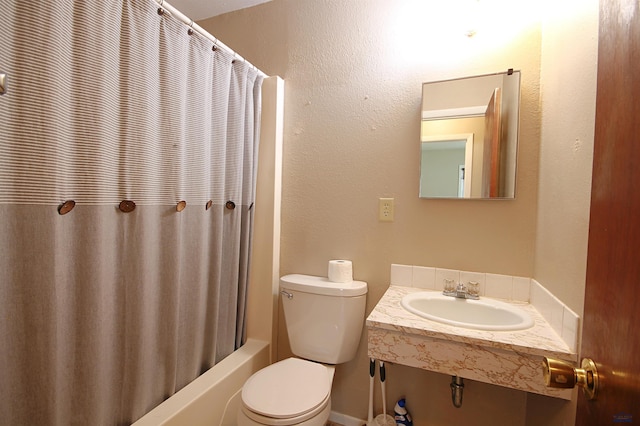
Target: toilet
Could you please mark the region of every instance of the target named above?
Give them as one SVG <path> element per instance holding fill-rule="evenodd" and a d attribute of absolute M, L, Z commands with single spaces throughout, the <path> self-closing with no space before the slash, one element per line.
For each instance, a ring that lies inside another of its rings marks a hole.
<path fill-rule="evenodd" d="M 324 426 L 331 412 L 331 388 L 336 364 L 347 362 L 355 357 L 363 328 L 366 302 L 367 284 L 359 280 L 342 283 L 330 282 L 326 277 L 293 274 L 280 277 L 280 288 L 287 332 L 294 357 L 277 362 L 253 374 L 244 384 L 241 394 L 241 405 L 236 419 L 239 426 L 272 425 L 284 425 Z"/>

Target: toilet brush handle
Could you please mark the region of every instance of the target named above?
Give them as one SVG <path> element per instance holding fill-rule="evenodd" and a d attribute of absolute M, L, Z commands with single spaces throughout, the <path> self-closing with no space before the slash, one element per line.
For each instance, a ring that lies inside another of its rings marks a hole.
<path fill-rule="evenodd" d="M 369 372 L 370 376 L 369 391 L 368 412 L 368 416 L 367 425 L 373 425 L 373 398 L 374 386 L 375 364 L 375 360 L 372 358 L 370 358 L 370 365 Z"/>
<path fill-rule="evenodd" d="M 383 361 L 380 361 L 380 371 L 381 391 L 382 395 L 383 415 L 384 420 L 386 423 L 386 394 L 385 383 L 386 375 L 384 363 Z"/>

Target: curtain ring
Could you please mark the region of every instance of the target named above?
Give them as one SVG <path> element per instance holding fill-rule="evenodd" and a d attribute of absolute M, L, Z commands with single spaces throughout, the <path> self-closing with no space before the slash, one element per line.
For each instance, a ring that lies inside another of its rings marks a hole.
<path fill-rule="evenodd" d="M 179 202 L 178 202 L 176 206 L 176 210 L 179 212 L 182 212 L 186 207 L 187 202 L 183 200 Z"/>
<path fill-rule="evenodd" d="M 75 206 L 75 201 L 71 200 L 67 200 L 62 203 L 58 208 L 58 212 L 60 215 L 64 215 L 70 212 Z"/>
<path fill-rule="evenodd" d="M 125 213 L 129 213 L 135 210 L 136 206 L 135 202 L 130 200 L 123 200 L 119 205 L 119 210 Z"/>
<path fill-rule="evenodd" d="M 227 201 L 225 205 L 226 208 L 230 210 L 234 210 L 236 206 L 234 202 L 232 201 Z"/>
<path fill-rule="evenodd" d="M 158 15 L 161 15 L 161 17 L 164 13 L 164 9 L 160 7 L 157 11 Z"/>
<path fill-rule="evenodd" d="M 205 206 L 205 209 L 208 210 L 212 207 L 212 200 L 210 200 L 208 201 L 207 202 Z"/>
<path fill-rule="evenodd" d="M 189 25 L 189 29 L 188 29 L 187 33 L 189 36 L 193 35 L 194 29 L 193 31 L 192 25 L 193 27 L 193 20 L 191 20 Z"/>

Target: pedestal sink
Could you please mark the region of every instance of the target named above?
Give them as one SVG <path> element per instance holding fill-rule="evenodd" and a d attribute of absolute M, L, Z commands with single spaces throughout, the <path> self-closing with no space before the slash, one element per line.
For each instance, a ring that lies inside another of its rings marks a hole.
<path fill-rule="evenodd" d="M 407 294 L 401 300 L 401 306 L 406 310 L 421 317 L 442 323 L 472 329 L 495 331 L 509 331 L 526 329 L 533 326 L 534 322 L 530 315 L 516 306 L 493 299 L 483 297 L 479 300 L 465 299 L 447 296 L 437 292 L 426 291 Z"/>

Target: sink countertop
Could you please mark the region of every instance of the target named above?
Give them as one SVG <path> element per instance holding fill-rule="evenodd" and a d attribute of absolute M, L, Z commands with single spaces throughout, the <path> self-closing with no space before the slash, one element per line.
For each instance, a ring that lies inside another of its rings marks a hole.
<path fill-rule="evenodd" d="M 463 328 L 426 319 L 407 311 L 401 306 L 400 301 L 406 294 L 427 291 L 431 291 L 419 288 L 396 286 L 390 286 L 366 320 L 367 327 L 392 331 L 418 336 L 512 351 L 522 354 L 541 356 L 546 356 L 573 362 L 577 361 L 577 354 L 571 351 L 567 345 L 533 306 L 524 302 L 502 301 L 526 311 L 534 320 L 534 326 L 525 330 L 491 331 Z"/>

